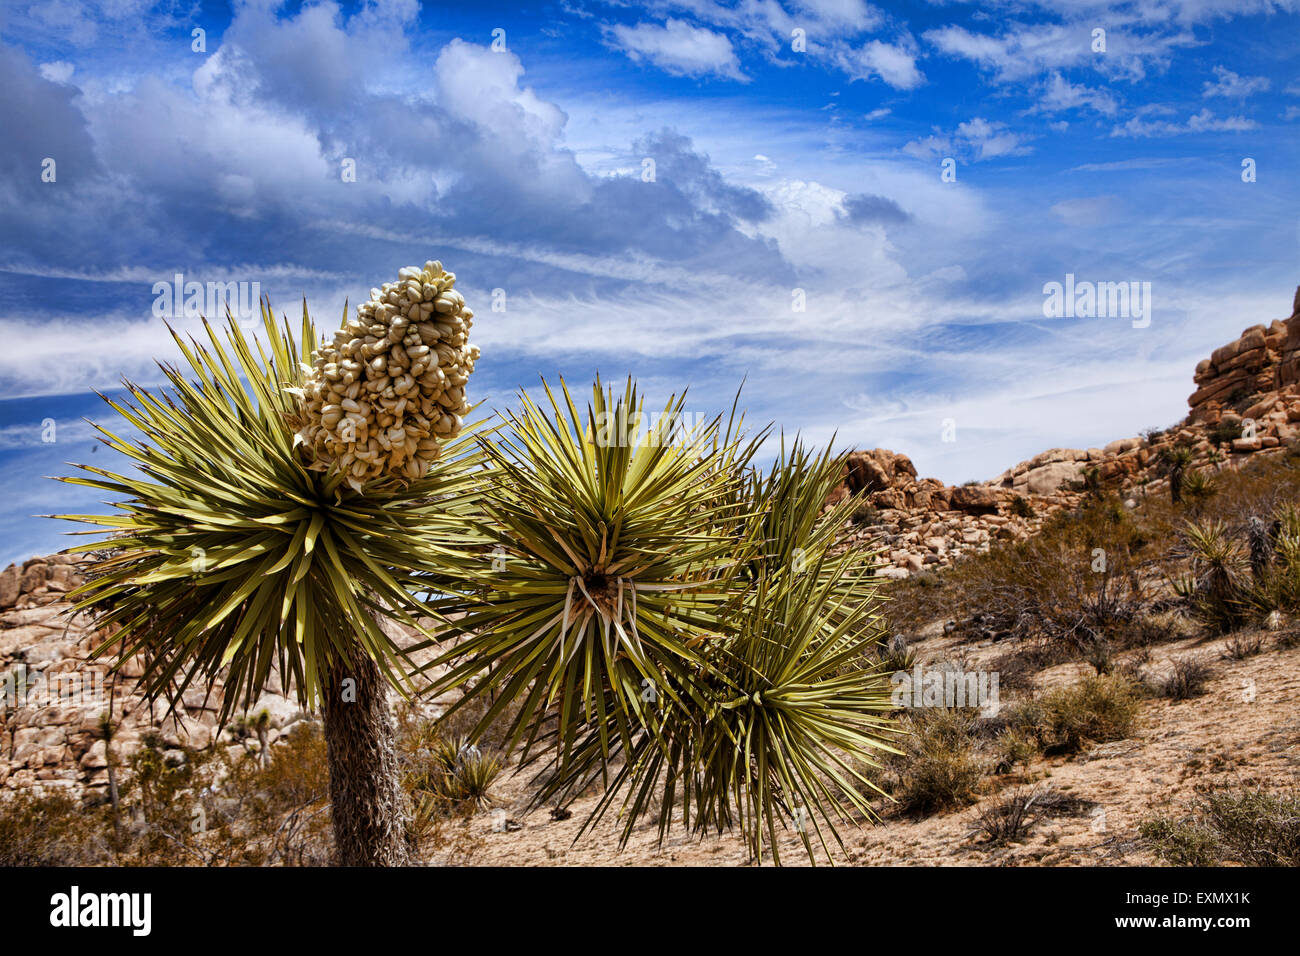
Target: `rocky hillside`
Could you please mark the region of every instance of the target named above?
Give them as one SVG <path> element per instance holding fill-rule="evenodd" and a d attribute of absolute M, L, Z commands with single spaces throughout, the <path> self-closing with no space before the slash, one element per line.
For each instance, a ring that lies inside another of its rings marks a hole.
<path fill-rule="evenodd" d="M 912 462 L 904 455 L 882 448 L 850 454 L 842 485 L 832 494 L 832 502 L 854 492 L 865 492 L 870 506 L 856 521 L 855 541 L 882 540 L 885 546 L 883 575 L 903 579 L 928 567 L 947 564 L 965 552 L 986 550 L 991 540 L 1028 537 L 1047 515 L 1076 504 L 1088 479 L 1100 487 L 1140 494 L 1164 490 L 1168 483 L 1161 457 L 1175 445 L 1188 445 L 1194 452 L 1193 468 L 1212 463 L 1235 468 L 1253 454 L 1278 449 L 1300 436 L 1300 291 L 1298 287 L 1289 318 L 1247 327 L 1237 339 L 1219 348 L 1196 366 L 1188 416 L 1164 432 L 1116 439 L 1102 448 L 1052 448 L 1014 466 L 988 482 L 952 487 L 932 478 L 919 478 Z"/>
<path fill-rule="evenodd" d="M 88 662 L 89 653 L 104 639 L 84 618 L 69 617 L 65 592 L 82 581 L 69 555 L 35 558 L 0 573 L 0 703 L 0 786 L 19 788 L 37 786 L 45 790 L 102 790 L 108 786 L 108 761 L 100 717 L 111 712 L 115 729 L 113 748 L 118 765 L 123 764 L 147 734 L 156 734 L 179 760 L 184 750 L 220 746 L 254 752 L 262 745 L 256 733 L 236 723 L 223 733 L 217 720 L 220 686 L 209 696 L 198 690 L 187 691 L 175 715 L 164 720 L 164 705 L 148 706 L 135 685 L 143 669 L 133 659 L 113 676 L 107 662 Z M 294 701 L 277 693 L 268 693 L 249 710 L 253 715 L 265 710 L 269 718 L 265 739 L 268 746 L 304 716 Z"/>

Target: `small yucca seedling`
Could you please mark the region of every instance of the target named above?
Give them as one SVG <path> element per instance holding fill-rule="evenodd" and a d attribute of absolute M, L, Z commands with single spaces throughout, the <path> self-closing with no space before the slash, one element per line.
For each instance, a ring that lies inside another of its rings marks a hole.
<path fill-rule="evenodd" d="M 428 748 L 426 770 L 416 773 L 411 781 L 414 789 L 435 795 L 445 802 L 457 805 L 468 805 L 476 808 L 492 804 L 488 790 L 504 768 L 499 756 L 483 753 L 465 738 L 435 740 Z"/>
<path fill-rule="evenodd" d="M 1214 477 L 1205 471 L 1194 471 L 1185 476 L 1182 483 L 1182 494 L 1192 505 L 1195 510 L 1199 511 L 1218 491 L 1218 484 Z"/>
<path fill-rule="evenodd" d="M 453 770 L 442 778 L 440 791 L 443 796 L 457 803 L 478 808 L 493 805 L 489 790 L 503 769 L 501 759 L 494 755 L 475 752 L 471 754 L 464 754 Z"/>
<path fill-rule="evenodd" d="M 882 640 L 878 644 L 874 656 L 874 662 L 878 669 L 883 673 L 891 675 L 900 671 L 911 671 L 916 661 L 916 651 L 908 645 L 906 639 L 900 634 L 895 634 L 887 641 Z"/>
<path fill-rule="evenodd" d="M 409 827 L 412 842 L 418 847 L 433 837 L 439 832 L 444 810 L 444 803 L 437 794 L 427 791 L 417 791 L 413 796 L 413 807 Z"/>

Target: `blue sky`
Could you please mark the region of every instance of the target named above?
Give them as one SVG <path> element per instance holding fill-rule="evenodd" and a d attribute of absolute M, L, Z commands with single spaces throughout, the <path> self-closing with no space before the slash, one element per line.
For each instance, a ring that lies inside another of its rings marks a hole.
<path fill-rule="evenodd" d="M 62 0 L 0 7 L 0 228 L 0 456 L 5 562 L 67 545 L 58 524 L 31 515 L 96 508 L 94 496 L 40 478 L 101 457 L 82 418 L 112 419 L 91 390 L 160 380 L 155 361 L 176 358 L 155 307 L 157 282 L 251 282 L 290 313 L 304 294 L 324 325 L 403 265 L 441 258 L 476 310 L 475 338 L 483 350 L 470 395 L 499 408 L 539 377 L 635 376 L 659 399 L 688 385 L 694 413 L 722 411 L 743 379 L 751 417 L 845 446 L 888 447 L 911 455 L 921 472 L 953 482 L 989 477 L 1049 446 L 1092 446 L 1182 417 L 1194 362 L 1250 324 L 1285 316 L 1300 275 L 1300 0 L 864 4 L 858 0 L 496 4 L 150 3 L 125 0 Z M 1043 286 L 1070 274 L 1082 281 L 1151 283 L 1151 322 L 1143 328 L 1120 316 L 1045 318 Z"/>

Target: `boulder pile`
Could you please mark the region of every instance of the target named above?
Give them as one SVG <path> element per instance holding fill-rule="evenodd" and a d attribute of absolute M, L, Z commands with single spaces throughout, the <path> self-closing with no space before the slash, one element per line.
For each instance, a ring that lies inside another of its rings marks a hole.
<path fill-rule="evenodd" d="M 1014 466 L 989 482 L 950 487 L 933 478 L 920 478 L 908 457 L 882 448 L 851 453 L 842 482 L 830 496 L 829 503 L 855 492 L 864 492 L 866 502 L 852 539 L 865 543 L 874 536 L 885 545 L 883 575 L 902 578 L 934 565 L 942 565 L 971 550 L 987 549 L 989 540 L 1026 537 L 1053 511 L 1074 506 L 1088 485 L 1119 492 L 1161 493 L 1168 483 L 1164 462 L 1167 452 L 1179 444 L 1193 450 L 1191 468 L 1239 466 L 1251 454 L 1278 450 L 1300 438 L 1300 292 L 1297 288 L 1290 317 L 1250 327 L 1197 365 L 1187 418 L 1167 430 L 1118 439 L 1098 449 L 1052 448 Z"/>

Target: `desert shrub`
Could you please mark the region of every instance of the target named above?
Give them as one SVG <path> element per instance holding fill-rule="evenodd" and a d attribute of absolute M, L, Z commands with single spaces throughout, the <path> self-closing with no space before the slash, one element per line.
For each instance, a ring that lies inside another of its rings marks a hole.
<path fill-rule="evenodd" d="M 1142 821 L 1139 825 L 1139 833 L 1161 859 L 1178 866 L 1213 866 L 1219 861 L 1219 843 L 1214 834 L 1204 827 L 1194 823 L 1163 816 L 1157 816 Z"/>
<path fill-rule="evenodd" d="M 209 751 L 164 750 L 156 735 L 144 737 L 143 744 L 122 769 L 121 817 L 115 826 L 110 806 L 79 801 L 65 795 L 39 796 L 25 790 L 0 801 L 0 865 L 228 866 L 241 865 L 325 865 L 330 862 L 331 840 L 325 746 L 319 725 L 302 723 L 272 750 L 267 762 L 249 754 L 230 755 L 224 747 Z"/>
<path fill-rule="evenodd" d="M 1009 507 L 1012 515 L 1026 519 L 1030 519 L 1036 516 L 1035 510 L 1027 499 L 1019 495 L 1015 495 L 1011 500 Z"/>
<path fill-rule="evenodd" d="M 209 751 L 162 751 L 148 737 L 130 762 L 122 799 L 132 819 L 126 838 L 116 848 L 116 862 L 120 864 L 225 866 L 230 865 L 322 866 L 330 863 L 332 849 L 326 745 L 319 723 L 302 721 L 271 749 L 269 761 L 250 753 L 234 755 L 224 747 Z"/>
<path fill-rule="evenodd" d="M 1000 688 L 1007 690 L 1031 690 L 1034 686 L 1034 676 L 1043 666 L 1034 653 L 1034 648 L 1027 648 L 1010 651 L 999 656 L 991 662 L 990 669 L 998 674 Z"/>
<path fill-rule="evenodd" d="M 1173 662 L 1171 673 L 1158 684 L 1159 695 L 1175 700 L 1184 700 L 1203 695 L 1206 690 L 1206 684 L 1212 673 L 1211 665 L 1199 657 L 1187 656 Z"/>
<path fill-rule="evenodd" d="M 1084 660 L 1094 668 L 1095 673 L 1100 675 L 1112 673 L 1114 665 L 1114 651 L 1110 642 L 1103 638 L 1098 638 L 1087 645 L 1083 651 Z"/>
<path fill-rule="evenodd" d="M 1047 753 L 1075 753 L 1091 742 L 1100 743 L 1127 737 L 1135 726 L 1141 699 L 1131 681 L 1120 675 L 1100 675 L 1086 678 L 1074 685 L 1053 690 L 1042 695 L 1023 720 L 1036 723 L 1035 732 Z"/>
<path fill-rule="evenodd" d="M 890 757 L 886 762 L 889 790 L 906 812 L 923 814 L 964 806 L 974 801 L 976 791 L 985 774 L 985 763 L 978 753 L 977 726 L 978 719 L 972 712 L 942 708 L 923 708 L 909 711 L 902 721 L 906 735 L 898 743 L 904 754 Z"/>
<path fill-rule="evenodd" d="M 994 742 L 995 761 L 994 766 L 995 772 L 1000 774 L 1012 772 L 1017 765 L 1025 767 L 1041 753 L 1041 746 L 1035 734 L 1021 727 L 1007 727 L 1000 732 Z"/>
<path fill-rule="evenodd" d="M 105 848 L 96 848 L 88 838 L 88 814 L 80 802 L 63 793 L 37 794 L 29 789 L 5 794 L 0 800 L 0 866 L 85 866 L 101 861 Z M 92 812 L 89 820 L 96 820 L 96 815 Z"/>
<path fill-rule="evenodd" d="M 1037 534 L 1024 541 L 996 541 L 988 553 L 966 557 L 942 573 L 942 587 L 925 589 L 909 587 L 897 588 L 890 610 L 895 621 L 914 626 L 943 615 L 978 621 L 977 631 L 1010 637 L 1019 643 L 1038 639 L 1059 645 L 1065 659 L 1078 659 L 1098 638 L 1125 647 L 1140 622 L 1147 589 L 1141 572 L 1154 553 L 1151 542 L 1116 498 L 1092 501 L 1075 512 L 1053 515 Z"/>
<path fill-rule="evenodd" d="M 877 524 L 880 520 L 879 511 L 876 507 L 864 501 L 855 508 L 850 519 L 852 524 L 857 527 L 865 527 Z"/>
<path fill-rule="evenodd" d="M 1029 792 L 1017 791 L 998 800 L 980 812 L 976 825 L 976 830 L 983 833 L 989 843 L 999 845 L 1020 840 L 1027 835 L 1038 816 L 1035 806 L 1035 795 Z"/>
<path fill-rule="evenodd" d="M 1134 685 L 1135 689 L 1140 690 L 1146 686 L 1143 668 L 1151 661 L 1151 654 L 1150 649 L 1144 647 L 1131 655 L 1122 662 L 1115 664 L 1111 672 L 1128 680 Z"/>
<path fill-rule="evenodd" d="M 1219 445 L 1227 443 L 1241 437 L 1242 427 L 1241 422 L 1227 422 L 1221 421 L 1207 430 L 1206 437 L 1212 444 Z"/>
<path fill-rule="evenodd" d="M 1300 628 L 1293 627 L 1281 631 L 1277 636 L 1275 640 L 1279 649 L 1288 650 L 1300 647 Z"/>
<path fill-rule="evenodd" d="M 1189 866 L 1217 865 L 1226 862 L 1254 866 L 1300 866 L 1300 794 L 1273 794 L 1260 790 L 1231 791 L 1221 790 L 1197 800 L 1185 817 L 1155 816 L 1143 821 L 1138 828 L 1158 856 L 1174 865 Z"/>
<path fill-rule="evenodd" d="M 1261 653 L 1263 649 L 1263 635 L 1259 633 L 1236 635 L 1226 643 L 1223 655 L 1225 659 L 1236 660 L 1243 660 Z"/>
<path fill-rule="evenodd" d="M 1094 466 L 1083 469 L 1079 478 L 1072 483 L 1073 489 L 1085 493 L 1092 499 L 1099 499 L 1103 494 L 1100 469 Z"/>

